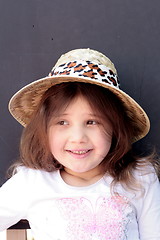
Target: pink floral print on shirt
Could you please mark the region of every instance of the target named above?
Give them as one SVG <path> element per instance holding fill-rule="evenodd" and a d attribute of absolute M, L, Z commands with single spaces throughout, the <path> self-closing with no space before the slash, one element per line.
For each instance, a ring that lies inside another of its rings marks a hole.
<path fill-rule="evenodd" d="M 109 198 L 103 197 L 99 197 L 95 202 L 95 204 L 91 203 L 91 201 L 83 197 L 79 198 L 65 198 L 57 199 L 58 206 L 64 219 L 67 221 L 67 230 L 66 234 L 68 240 L 123 240 L 127 239 L 127 229 L 128 225 L 132 218 L 133 210 L 127 199 L 121 196 L 113 196 Z"/>

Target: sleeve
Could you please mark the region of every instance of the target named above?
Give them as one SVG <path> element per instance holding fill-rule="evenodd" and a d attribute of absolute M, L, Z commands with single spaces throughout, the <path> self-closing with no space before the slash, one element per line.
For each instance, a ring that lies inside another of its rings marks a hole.
<path fill-rule="evenodd" d="M 0 231 L 4 230 L 16 223 L 20 220 L 25 218 L 27 210 L 28 205 L 28 201 L 27 197 L 29 194 L 28 189 L 29 189 L 27 176 L 26 175 L 26 171 L 25 169 L 21 169 L 21 170 L 8 180 L 0 189 Z"/>
<path fill-rule="evenodd" d="M 155 173 L 151 173 L 146 175 L 142 176 L 143 182 L 145 186 L 145 192 L 142 201 L 137 199 L 137 204 L 138 204 L 139 200 L 141 202 L 141 206 L 137 214 L 138 220 L 140 239 L 143 240 L 160 240 L 160 184 L 158 179 Z"/>

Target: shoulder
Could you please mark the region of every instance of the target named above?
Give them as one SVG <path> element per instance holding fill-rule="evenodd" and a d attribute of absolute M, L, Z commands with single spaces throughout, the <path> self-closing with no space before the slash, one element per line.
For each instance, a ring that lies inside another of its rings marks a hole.
<path fill-rule="evenodd" d="M 150 163 L 148 164 L 143 164 L 140 163 L 136 169 L 134 169 L 132 173 L 133 179 L 132 178 L 129 186 L 129 184 L 127 185 L 119 183 L 116 186 L 115 190 L 119 193 L 121 193 L 121 192 L 127 196 L 131 199 L 135 199 L 136 202 L 138 198 L 139 199 L 144 200 L 146 196 L 153 195 L 159 198 L 160 201 L 160 183 L 158 177 L 154 168 Z"/>
<path fill-rule="evenodd" d="M 9 179 L 4 184 L 2 187 L 2 189 L 5 185 L 5 188 L 9 187 L 25 188 L 23 187 L 33 188 L 34 186 L 42 184 L 43 182 L 47 182 L 51 179 L 53 179 L 57 178 L 57 171 L 53 172 L 49 172 L 42 170 L 37 169 L 33 169 L 22 166 L 21 166 L 16 169 L 16 173 Z"/>
<path fill-rule="evenodd" d="M 158 177 L 154 168 L 152 165 L 152 164 L 149 163 L 145 165 L 140 163 L 136 170 L 134 172 L 134 177 L 144 185 L 150 184 L 154 184 L 154 182 L 159 182 Z"/>
<path fill-rule="evenodd" d="M 154 199 L 154 203 L 155 201 L 159 201 L 160 203 L 160 182 L 157 175 L 155 170 L 153 166 L 150 164 L 149 164 L 145 166 L 140 166 L 140 168 L 135 171 L 134 174 L 136 181 L 140 190 L 140 191 L 136 191 L 138 196 L 139 196 L 138 192 L 139 192 L 143 200 L 146 199 L 147 201 L 151 201 L 149 200 Z"/>

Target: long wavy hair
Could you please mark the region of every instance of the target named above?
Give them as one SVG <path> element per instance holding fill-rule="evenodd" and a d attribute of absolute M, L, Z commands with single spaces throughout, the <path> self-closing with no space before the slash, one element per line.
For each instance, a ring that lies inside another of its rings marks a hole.
<path fill-rule="evenodd" d="M 30 122 L 23 131 L 20 144 L 20 157 L 18 163 L 20 165 L 35 169 L 42 169 L 50 172 L 59 169 L 63 169 L 63 167 L 54 157 L 50 152 L 47 133 L 50 121 L 60 113 L 65 110 L 72 100 L 78 96 L 82 96 L 87 100 L 94 112 L 103 117 L 103 122 L 108 122 L 112 128 L 112 144 L 109 152 L 102 162 L 104 172 L 110 175 L 113 179 L 113 184 L 120 183 L 130 188 L 136 187 L 137 185 L 134 175 L 134 170 L 149 164 L 151 161 L 155 166 L 157 162 L 152 156 L 142 159 L 134 155 L 132 149 L 132 140 L 134 135 L 138 130 L 132 123 L 133 120 L 129 118 L 123 105 L 116 95 L 115 95 L 110 91 L 102 87 L 93 84 L 74 82 L 70 82 L 66 83 L 63 83 L 53 86 L 44 93 L 37 109 L 32 117 Z M 105 129 L 105 123 L 104 125 L 104 131 Z"/>

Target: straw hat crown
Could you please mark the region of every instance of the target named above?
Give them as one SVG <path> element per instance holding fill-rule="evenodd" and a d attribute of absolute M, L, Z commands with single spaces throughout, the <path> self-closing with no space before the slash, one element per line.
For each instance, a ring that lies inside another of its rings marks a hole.
<path fill-rule="evenodd" d="M 103 54 L 95 50 L 93 50 L 88 48 L 86 49 L 78 49 L 72 50 L 68 52 L 67 53 L 62 55 L 58 60 L 53 68 L 59 67 L 58 66 L 70 61 L 80 60 L 87 61 L 91 61 L 91 62 L 104 65 L 109 68 L 116 74 L 118 74 L 117 73 L 116 69 L 114 65 L 108 57 L 107 57 Z"/>

